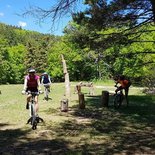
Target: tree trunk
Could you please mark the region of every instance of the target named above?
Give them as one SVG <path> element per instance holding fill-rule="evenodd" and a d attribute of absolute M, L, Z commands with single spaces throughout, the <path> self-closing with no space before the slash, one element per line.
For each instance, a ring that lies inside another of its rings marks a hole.
<path fill-rule="evenodd" d="M 65 94 L 66 98 L 70 98 L 70 85 L 69 74 L 67 70 L 66 62 L 63 55 L 61 55 L 63 67 L 63 71 L 65 80 Z"/>

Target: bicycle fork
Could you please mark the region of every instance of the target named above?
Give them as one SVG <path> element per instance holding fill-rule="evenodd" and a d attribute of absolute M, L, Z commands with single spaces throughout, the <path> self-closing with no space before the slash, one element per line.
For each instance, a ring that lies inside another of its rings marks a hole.
<path fill-rule="evenodd" d="M 32 128 L 33 130 L 37 128 L 36 114 L 35 106 L 35 102 L 33 97 L 30 105 L 29 104 L 30 108 L 29 106 L 30 110 L 30 116 Z"/>

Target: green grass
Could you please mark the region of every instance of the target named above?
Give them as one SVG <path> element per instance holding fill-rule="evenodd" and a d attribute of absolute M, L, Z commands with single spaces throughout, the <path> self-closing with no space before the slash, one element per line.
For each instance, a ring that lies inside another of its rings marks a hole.
<path fill-rule="evenodd" d="M 20 94 L 24 85 L 1 85 L 0 90 L 3 92 L 0 95 L 0 154 L 15 154 L 19 155 L 30 154 L 58 154 L 73 155 L 71 154 L 79 155 L 92 154 L 96 155 L 122 154 L 155 154 L 155 104 L 155 96 L 147 95 L 143 94 L 141 88 L 131 87 L 129 95 L 130 106 L 127 108 L 125 104 L 118 110 L 114 109 L 113 104 L 113 96 L 110 94 L 109 108 L 103 107 L 100 102 L 101 96 L 103 90 L 114 91 L 113 85 L 105 82 L 103 83 L 95 83 L 95 95 L 91 96 L 88 94 L 89 90 L 85 87 L 81 87 L 85 97 L 86 109 L 80 110 L 78 107 L 78 98 L 77 94 L 73 94 L 76 83 L 71 82 L 71 97 L 69 103 L 69 112 L 60 112 L 60 102 L 64 97 L 65 88 L 63 83 L 53 83 L 50 95 L 51 99 L 48 101 L 43 100 L 43 95 L 39 95 L 39 101 L 40 107 L 39 112 L 39 116 L 43 118 L 45 122 L 38 124 L 37 130 L 31 130 L 31 126 L 26 123 L 29 116 L 29 111 L 25 110 L 26 96 Z M 96 87 L 101 86 L 103 87 Z"/>

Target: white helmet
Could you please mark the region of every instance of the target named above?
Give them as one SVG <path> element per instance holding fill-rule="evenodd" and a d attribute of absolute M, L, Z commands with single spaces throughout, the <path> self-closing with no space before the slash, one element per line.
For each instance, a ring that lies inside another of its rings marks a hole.
<path fill-rule="evenodd" d="M 36 72 L 35 69 L 31 68 L 30 68 L 28 72 L 31 73 L 35 73 Z"/>
<path fill-rule="evenodd" d="M 47 75 L 47 72 L 44 72 L 43 75 Z"/>

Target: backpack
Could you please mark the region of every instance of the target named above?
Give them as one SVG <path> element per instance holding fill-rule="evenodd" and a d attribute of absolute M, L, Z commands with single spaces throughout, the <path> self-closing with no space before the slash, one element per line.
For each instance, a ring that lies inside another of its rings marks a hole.
<path fill-rule="evenodd" d="M 46 84 L 50 82 L 49 80 L 49 76 L 44 76 L 42 77 L 43 79 L 43 84 Z"/>

